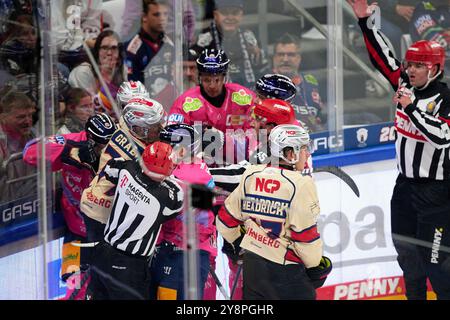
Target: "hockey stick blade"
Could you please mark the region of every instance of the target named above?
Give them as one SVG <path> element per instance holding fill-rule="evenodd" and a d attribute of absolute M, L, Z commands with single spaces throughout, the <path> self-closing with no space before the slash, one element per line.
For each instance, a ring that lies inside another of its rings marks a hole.
<path fill-rule="evenodd" d="M 347 184 L 355 194 L 358 197 L 360 197 L 360 193 L 358 188 L 356 184 L 352 178 L 344 171 L 340 168 L 336 166 L 323 166 L 325 167 L 314 168 L 313 173 L 323 172 L 327 172 L 333 174 L 339 178 Z"/>

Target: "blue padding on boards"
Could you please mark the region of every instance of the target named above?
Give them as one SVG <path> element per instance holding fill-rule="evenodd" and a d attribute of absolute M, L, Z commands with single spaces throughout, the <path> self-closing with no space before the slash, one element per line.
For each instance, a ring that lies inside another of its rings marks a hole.
<path fill-rule="evenodd" d="M 316 167 L 328 166 L 332 165 L 341 167 L 342 166 L 346 166 L 370 162 L 386 160 L 393 159 L 395 158 L 395 144 L 388 144 L 390 145 L 385 145 L 358 150 L 354 150 L 343 152 L 315 156 L 313 155 L 313 166 Z"/>

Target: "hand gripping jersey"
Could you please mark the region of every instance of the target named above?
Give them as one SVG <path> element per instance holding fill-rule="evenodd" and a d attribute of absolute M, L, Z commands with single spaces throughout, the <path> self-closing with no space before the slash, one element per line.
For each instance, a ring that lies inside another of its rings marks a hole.
<path fill-rule="evenodd" d="M 131 135 L 122 117 L 119 120 L 118 130 L 114 133 L 109 142 L 101 154 L 99 166 L 99 171 L 88 187 L 83 192 L 80 207 L 81 211 L 91 218 L 105 224 L 111 212 L 114 195 L 114 185 L 105 178 L 105 174 L 103 170 L 107 162 L 112 159 L 121 158 L 128 160 L 135 160 L 137 157 L 137 153 L 129 139 L 131 138 L 138 147 L 138 152 L 142 153 L 145 147 L 145 144 Z"/>
<path fill-rule="evenodd" d="M 232 243 L 240 237 L 240 225 L 245 225 L 246 232 L 240 246 L 264 258 L 279 264 L 304 264 L 306 268 L 318 266 L 322 255 L 322 241 L 317 229 L 317 219 L 320 212 L 319 203 L 315 186 L 310 176 L 304 176 L 297 172 L 264 165 L 252 165 L 245 172 L 238 188 L 226 199 L 224 207 L 220 210 L 216 220 L 217 229 L 228 242 Z"/>
<path fill-rule="evenodd" d="M 180 213 L 183 207 L 183 192 L 180 186 L 173 180 L 169 178 L 160 183 L 149 178 L 142 170 L 138 162 L 130 160 L 126 161 L 116 160 L 110 160 L 104 170 L 105 176 L 115 187 L 115 192 L 113 208 L 105 229 L 105 241 L 117 249 L 132 255 L 144 256 L 148 257 L 153 253 L 157 238 L 162 224 Z"/>
<path fill-rule="evenodd" d="M 211 126 L 225 133 L 227 129 L 242 129 L 248 117 L 249 111 L 253 104 L 255 93 L 248 89 L 238 84 L 230 83 L 225 84 L 226 94 L 225 100 L 220 108 L 211 105 L 201 94 L 199 86 L 188 90 L 176 99 L 169 112 L 169 124 L 174 123 L 184 123 L 194 125 L 194 122 L 199 121 L 203 123 L 203 126 Z"/>
<path fill-rule="evenodd" d="M 413 103 L 403 109 L 400 104 L 397 105 L 395 122 L 396 132 L 396 151 L 397 165 L 401 174 L 409 178 L 427 178 L 435 180 L 449 179 L 450 171 L 449 151 L 450 145 L 450 91 L 445 83 L 434 80 L 423 90 L 413 88 L 409 82 L 408 75 L 401 70 L 401 63 L 393 55 L 383 38 L 382 34 L 375 29 L 369 29 L 367 25 L 367 18 L 359 19 L 359 24 L 362 30 L 372 64 L 377 68 L 390 83 L 395 92 L 402 87 L 412 90 L 411 99 Z"/>
<path fill-rule="evenodd" d="M 205 210 L 195 209 L 197 229 L 198 245 L 198 249 L 207 251 L 213 256 L 217 256 L 216 235 L 216 229 L 214 223 L 214 213 L 210 210 Z M 207 164 L 203 163 L 182 163 L 174 170 L 173 175 L 178 179 L 193 184 L 199 184 L 204 185 L 211 189 L 214 188 L 214 181 L 208 170 Z M 176 218 L 163 224 L 158 242 L 166 241 L 171 243 L 180 248 L 184 248 L 187 241 L 183 239 L 183 222 L 185 218 L 183 213 Z"/>
<path fill-rule="evenodd" d="M 45 139 L 46 147 L 48 151 L 47 156 L 51 164 L 52 171 L 57 171 L 61 170 L 63 194 L 61 200 L 61 206 L 66 223 L 70 231 L 81 236 L 86 236 L 86 228 L 80 210 L 80 200 L 84 189 L 87 188 L 95 173 L 91 167 L 82 163 L 78 156 L 78 149 L 75 147 L 71 148 L 67 148 L 67 141 L 71 140 L 76 142 L 87 141 L 86 131 L 81 131 L 83 132 L 52 136 Z M 41 146 L 38 139 L 34 139 L 28 143 L 23 152 L 24 161 L 31 165 L 36 166 L 41 156 Z"/>

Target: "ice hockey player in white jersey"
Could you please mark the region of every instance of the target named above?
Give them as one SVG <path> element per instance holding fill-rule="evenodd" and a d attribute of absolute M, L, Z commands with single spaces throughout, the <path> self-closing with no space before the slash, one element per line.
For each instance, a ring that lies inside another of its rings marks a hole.
<path fill-rule="evenodd" d="M 155 100 L 143 97 L 137 97 L 130 100 L 124 109 L 122 115 L 119 119 L 118 128 L 111 138 L 100 156 L 99 167 L 97 174 L 91 182 L 88 188 L 83 191 L 82 197 L 80 203 L 80 210 L 84 213 L 84 217 L 87 229 L 87 233 L 88 241 L 97 241 L 103 236 L 104 225 L 108 219 L 112 209 L 112 202 L 114 195 L 113 191 L 114 187 L 112 183 L 106 179 L 104 169 L 107 162 L 111 159 L 122 158 L 126 160 L 133 160 L 137 159 L 147 145 L 159 139 L 159 132 L 164 127 L 166 120 L 166 115 L 161 104 Z"/>
<path fill-rule="evenodd" d="M 301 174 L 306 161 L 310 155 L 310 138 L 305 129 L 296 125 L 279 125 L 272 130 L 269 137 L 272 160 L 271 164 L 252 165 L 246 170 L 239 185 L 226 200 L 218 215 L 216 222 L 217 229 L 226 240 L 233 244 L 235 250 L 245 249 L 243 256 L 244 300 L 267 299 L 315 299 L 316 295 L 314 286 L 307 273 L 307 268 L 315 268 L 320 264 L 322 256 L 322 241 L 317 228 L 317 220 L 320 210 L 315 184 L 311 176 Z M 246 233 L 241 237 L 240 227 L 245 225 Z"/>

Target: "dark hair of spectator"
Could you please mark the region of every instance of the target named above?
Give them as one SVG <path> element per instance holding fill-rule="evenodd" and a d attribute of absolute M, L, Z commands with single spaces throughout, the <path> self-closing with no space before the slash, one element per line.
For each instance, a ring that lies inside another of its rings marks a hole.
<path fill-rule="evenodd" d="M 143 12 L 145 16 L 147 14 L 149 10 L 149 6 L 152 5 L 162 5 L 169 6 L 168 2 L 165 0 L 143 0 Z"/>
<path fill-rule="evenodd" d="M 9 38 L 12 39 L 20 37 L 24 32 L 25 31 L 30 28 L 34 28 L 34 25 L 32 16 L 28 15 L 19 15 L 16 19 L 14 24 L 10 24 L 9 28 Z"/>
<path fill-rule="evenodd" d="M 93 50 L 93 55 L 97 63 L 99 63 L 99 53 L 102 42 L 104 38 L 109 37 L 114 37 L 118 41 L 119 57 L 119 61 L 113 80 L 114 84 L 119 85 L 124 81 L 122 73 L 123 71 L 123 66 L 126 55 L 123 44 L 118 34 L 112 30 L 105 30 L 100 33 L 97 38 Z M 98 78 L 97 74 L 93 71 L 95 78 Z"/>
<path fill-rule="evenodd" d="M 300 44 L 301 42 L 299 38 L 296 36 L 289 33 L 284 33 L 275 43 L 274 48 L 276 51 L 276 47 L 280 44 L 285 45 L 290 44 L 295 44 L 299 51 L 301 47 Z"/>
<path fill-rule="evenodd" d="M 7 114 L 13 112 L 14 110 L 21 109 L 19 110 L 35 108 L 34 102 L 25 94 L 20 92 L 14 91 L 9 91 L 6 95 L 1 98 L 0 103 L 0 114 Z"/>
<path fill-rule="evenodd" d="M 67 107 L 77 106 L 84 97 L 89 96 L 90 98 L 90 96 L 89 92 L 82 88 L 71 88 L 67 90 L 67 91 L 64 98 L 65 98 L 65 103 Z"/>
<path fill-rule="evenodd" d="M 94 46 L 93 53 L 95 59 L 98 64 L 99 60 L 99 53 L 101 45 L 102 42 L 104 38 L 109 37 L 113 37 L 118 41 L 119 49 L 120 64 L 122 67 L 125 56 L 125 52 L 123 49 L 123 44 L 118 34 L 112 30 L 105 30 L 100 33 L 97 38 Z"/>
<path fill-rule="evenodd" d="M 184 53 L 184 60 L 187 61 L 196 61 L 199 56 L 199 55 L 194 49 L 190 48 L 186 49 L 183 49 Z"/>

